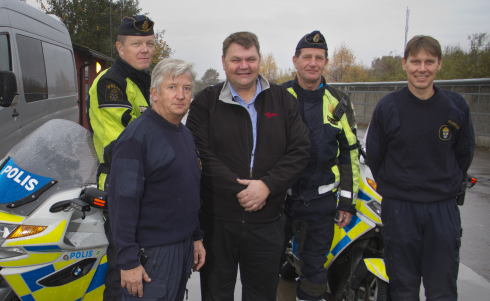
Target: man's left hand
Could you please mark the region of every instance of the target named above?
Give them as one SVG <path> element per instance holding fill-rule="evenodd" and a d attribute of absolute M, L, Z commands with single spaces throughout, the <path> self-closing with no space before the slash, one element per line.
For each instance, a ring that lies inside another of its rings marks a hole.
<path fill-rule="evenodd" d="M 339 211 L 339 221 L 337 224 L 339 228 L 342 228 L 348 225 L 350 222 L 353 215 L 352 213 L 344 211 Z"/>
<path fill-rule="evenodd" d="M 205 261 L 206 252 L 204 247 L 203 244 L 202 240 L 196 240 L 198 241 L 194 241 L 194 260 L 192 268 L 194 272 L 197 271 L 204 265 Z"/>
<path fill-rule="evenodd" d="M 266 200 L 270 193 L 270 191 L 263 181 L 259 180 L 247 180 L 237 179 L 237 183 L 249 186 L 236 195 L 241 206 L 245 208 L 245 211 L 252 212 L 262 209 L 266 204 Z"/>

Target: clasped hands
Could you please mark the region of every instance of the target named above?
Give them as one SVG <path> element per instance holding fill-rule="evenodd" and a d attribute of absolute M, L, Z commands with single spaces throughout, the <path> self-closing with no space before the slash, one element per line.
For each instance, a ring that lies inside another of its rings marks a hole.
<path fill-rule="evenodd" d="M 247 180 L 237 179 L 237 182 L 240 184 L 248 186 L 248 187 L 237 194 L 237 199 L 241 206 L 245 208 L 245 211 L 252 212 L 258 211 L 264 207 L 266 203 L 266 200 L 270 193 L 270 191 L 263 181 L 259 180 Z"/>

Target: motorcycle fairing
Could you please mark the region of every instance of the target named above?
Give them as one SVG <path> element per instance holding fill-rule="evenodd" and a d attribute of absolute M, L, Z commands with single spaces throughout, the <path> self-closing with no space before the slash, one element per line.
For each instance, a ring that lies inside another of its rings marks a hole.
<path fill-rule="evenodd" d="M 373 212 L 370 208 L 365 205 L 365 202 L 359 202 L 357 203 L 356 204 L 356 210 L 360 213 L 366 216 L 372 220 L 376 223 L 380 225 L 382 225 L 382 222 L 379 216 Z M 376 202 L 376 200 L 373 200 L 373 202 Z"/>
<path fill-rule="evenodd" d="M 82 301 L 97 301 L 102 300 L 103 294 L 105 287 L 105 275 L 108 268 L 107 257 L 108 256 L 104 255 L 100 262 L 96 272 L 93 278 L 91 283 L 88 288 Z"/>
<path fill-rule="evenodd" d="M 34 244 L 51 244 L 60 242 L 64 234 L 66 226 L 66 220 L 62 220 L 59 224 L 49 225 L 48 228 L 38 234 L 21 238 L 9 239 L 6 240 L 3 245 L 8 246 L 20 246 Z M 0 259 L 0 267 L 4 264 Z"/>
<path fill-rule="evenodd" d="M 384 264 L 384 259 L 378 258 L 367 258 L 363 260 L 368 270 L 369 271 L 376 276 L 382 280 L 388 283 L 389 283 L 389 277 L 387 276 L 385 262 Z"/>
<path fill-rule="evenodd" d="M 87 274 L 78 279 L 66 284 L 54 287 L 45 287 L 39 284 L 39 281 L 47 278 L 51 275 L 76 262 L 76 260 L 58 262 L 42 266 L 38 266 L 27 268 L 14 269 L 8 268 L 2 270 L 3 276 L 22 300 L 53 300 L 68 301 L 83 300 L 87 301 L 94 300 L 101 300 L 103 295 L 105 274 L 108 266 L 106 254 L 100 260 L 99 264 L 95 263 Z"/>
<path fill-rule="evenodd" d="M 20 223 L 25 219 L 25 218 L 26 217 L 13 214 L 11 214 L 3 212 L 0 211 L 0 222 L 11 223 L 16 223 L 14 224 Z"/>
<path fill-rule="evenodd" d="M 50 182 L 52 178 L 41 176 L 27 171 L 17 166 L 11 157 L 0 172 L 0 187 L 2 187 L 2 192 L 0 195 L 0 203 L 4 204 L 7 203 L 12 203 L 22 199 L 32 194 Z"/>
<path fill-rule="evenodd" d="M 372 222 L 365 217 L 361 215 L 354 215 L 351 220 L 349 224 L 345 227 L 341 229 L 336 225 L 334 227 L 334 236 L 331 247 L 330 252 L 326 254 L 327 260 L 323 266 L 327 269 L 337 256 L 353 241 L 354 241 L 365 233 L 374 228 L 376 224 Z"/>

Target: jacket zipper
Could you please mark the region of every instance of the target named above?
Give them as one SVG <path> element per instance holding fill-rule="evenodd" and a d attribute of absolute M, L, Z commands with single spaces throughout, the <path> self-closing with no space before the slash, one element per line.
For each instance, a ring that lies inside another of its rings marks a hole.
<path fill-rule="evenodd" d="M 251 155 L 248 141 L 248 127 L 249 126 L 245 125 L 246 129 L 247 145 L 247 153 L 249 153 L 250 154 L 250 158 L 249 165 L 250 166 L 253 156 Z M 243 209 L 242 223 L 245 223 L 245 215 L 246 211 L 244 210 Z M 252 125 L 252 121 L 250 117 L 250 115 L 246 109 L 244 108 L 246 111 L 246 113 Z M 252 168 L 250 168 L 250 179 L 252 179 Z"/>

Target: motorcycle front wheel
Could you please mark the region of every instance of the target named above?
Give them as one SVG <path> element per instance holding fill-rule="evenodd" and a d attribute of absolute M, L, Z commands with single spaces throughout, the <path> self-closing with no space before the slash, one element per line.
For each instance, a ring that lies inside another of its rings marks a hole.
<path fill-rule="evenodd" d="M 360 284 L 359 288 L 355 293 L 355 299 L 353 300 L 360 301 L 391 301 L 389 294 L 389 287 L 388 283 L 373 275 L 370 274 L 364 278 Z"/>
<path fill-rule="evenodd" d="M 283 279 L 288 280 L 295 280 L 298 276 L 296 272 L 295 267 L 291 265 L 287 260 L 283 265 L 282 268 L 281 273 L 280 273 Z"/>

